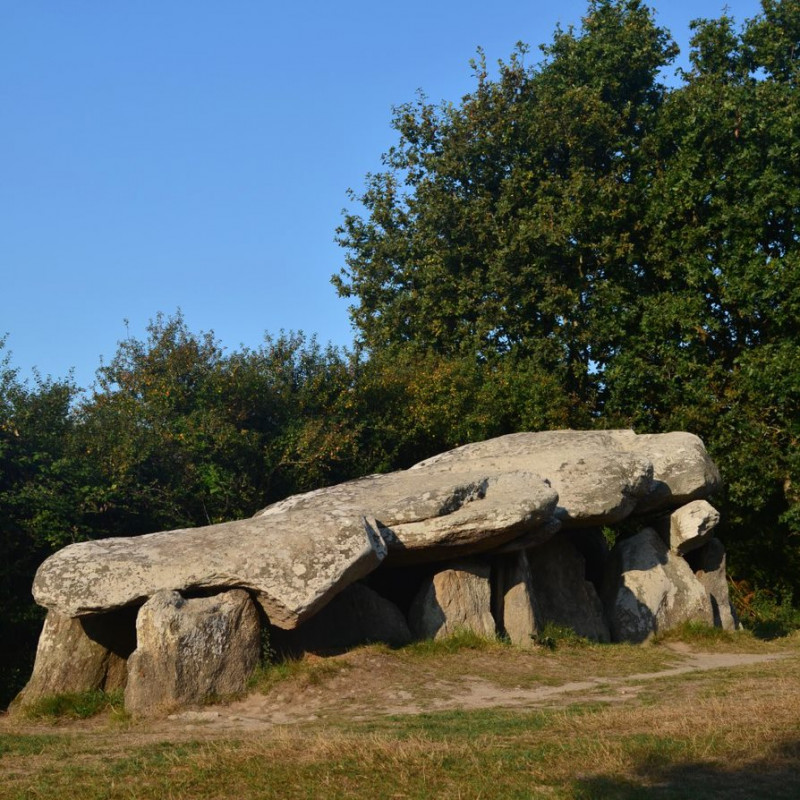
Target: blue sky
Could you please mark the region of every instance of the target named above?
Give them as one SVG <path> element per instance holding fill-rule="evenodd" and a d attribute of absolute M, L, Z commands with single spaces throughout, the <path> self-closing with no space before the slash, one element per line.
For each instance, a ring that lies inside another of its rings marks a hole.
<path fill-rule="evenodd" d="M 24 378 L 35 368 L 58 379 L 73 369 L 78 386 L 90 387 L 101 358 L 110 359 L 127 332 L 140 337 L 151 317 L 180 309 L 193 332 L 213 330 L 225 348 L 258 347 L 267 331 L 300 330 L 341 346 L 353 341 L 345 301 L 337 298 L 329 277 L 343 265 L 343 253 L 333 241 L 349 187 L 361 189 L 365 173 L 380 169 L 380 156 L 395 140 L 390 126 L 391 106 L 411 100 L 419 87 L 433 100 L 457 100 L 474 86 L 468 63 L 482 45 L 491 64 L 508 56 L 519 39 L 535 47 L 550 41 L 556 24 L 578 26 L 587 2 L 410 0 L 404 3 L 301 2 L 291 6 L 262 0 L 0 0 L 0 335 L 8 333 L 6 348 Z M 651 5 L 686 53 L 691 18 L 720 16 L 724 6 L 739 22 L 759 12 L 758 0 L 660 0 Z"/>

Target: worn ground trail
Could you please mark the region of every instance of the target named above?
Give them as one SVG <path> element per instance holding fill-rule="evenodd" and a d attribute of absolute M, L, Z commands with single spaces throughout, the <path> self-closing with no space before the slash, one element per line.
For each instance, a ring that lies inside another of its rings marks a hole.
<path fill-rule="evenodd" d="M 370 673 L 370 660 L 356 667 L 353 674 L 333 678 L 323 686 L 307 686 L 301 692 L 274 690 L 267 695 L 254 694 L 228 705 L 205 710 L 180 712 L 153 726 L 165 730 L 179 726 L 185 730 L 202 731 L 210 735 L 265 730 L 275 726 L 327 720 L 364 720 L 387 715 L 402 715 L 441 711 L 501 708 L 510 709 L 562 706 L 586 702 L 623 702 L 634 698 L 651 682 L 712 670 L 744 667 L 785 658 L 785 654 L 723 653 L 693 652 L 688 646 L 679 643 L 668 646 L 677 658 L 675 665 L 663 670 L 618 676 L 593 676 L 554 685 L 508 686 L 472 673 L 450 679 L 429 679 L 423 672 L 409 685 L 408 675 L 393 674 L 378 689 L 360 672 Z"/>
<path fill-rule="evenodd" d="M 636 699 L 643 690 L 656 684 L 696 673 L 743 668 L 791 657 L 791 653 L 696 652 L 692 646 L 677 642 L 665 645 L 654 662 L 659 668 L 633 673 L 615 674 L 613 666 L 588 658 L 585 671 L 564 665 L 524 651 L 497 653 L 466 653 L 442 659 L 415 660 L 368 648 L 328 659 L 317 658 L 314 662 L 323 671 L 311 679 L 290 679 L 276 684 L 265 694 L 254 692 L 234 702 L 175 713 L 165 718 L 133 720 L 125 729 L 125 742 L 178 741 L 246 736 L 309 723 L 357 723 L 386 717 L 458 710 L 559 708 L 582 703 L 622 703 Z M 59 723 L 23 722 L 17 717 L 0 717 L 0 732 L 33 733 L 80 733 L 108 737 L 108 720 L 95 719 Z M 561 674 L 562 666 L 570 675 Z"/>

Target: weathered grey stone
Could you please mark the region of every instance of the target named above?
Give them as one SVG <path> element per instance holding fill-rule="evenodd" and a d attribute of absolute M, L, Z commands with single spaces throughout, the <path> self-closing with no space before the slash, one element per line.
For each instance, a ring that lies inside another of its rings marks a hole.
<path fill-rule="evenodd" d="M 417 638 L 426 639 L 443 638 L 461 630 L 469 630 L 483 636 L 495 636 L 496 628 L 491 612 L 490 568 L 488 564 L 475 561 L 463 561 L 437 573 L 422 586 L 411 607 L 409 618 L 409 624 L 412 632 Z"/>
<path fill-rule="evenodd" d="M 320 652 L 341 650 L 369 643 L 381 642 L 394 646 L 401 646 L 410 642 L 412 638 L 406 619 L 396 605 L 361 583 L 356 583 L 347 587 L 316 615 L 295 629 L 288 631 L 276 631 L 274 646 L 282 653 Z"/>
<path fill-rule="evenodd" d="M 496 599 L 495 619 L 513 644 L 522 647 L 531 647 L 534 643 L 533 638 L 538 631 L 534 592 L 530 567 L 525 550 L 495 557 L 493 565 L 494 595 Z"/>
<path fill-rule="evenodd" d="M 331 513 L 343 515 L 357 513 L 375 519 L 389 550 L 387 563 L 408 563 L 438 560 L 484 551 L 539 528 L 552 518 L 557 499 L 556 493 L 542 478 L 529 472 L 500 469 L 489 471 L 404 471 L 372 476 L 292 497 L 268 507 L 257 514 L 258 519 L 292 516 L 299 511 L 309 515 Z"/>
<path fill-rule="evenodd" d="M 538 546 L 552 538 L 562 529 L 563 525 L 559 519 L 553 517 L 540 526 L 536 528 L 528 533 L 513 539 L 504 544 L 494 548 L 490 551 L 491 555 L 512 554 Z"/>
<path fill-rule="evenodd" d="M 585 431 L 562 430 L 530 433 L 517 433 L 463 446 L 420 462 L 411 469 L 472 469 L 489 471 L 503 469 L 523 470 L 536 473 L 548 480 L 559 495 L 557 514 L 567 527 L 616 524 L 630 513 L 677 506 L 712 493 L 720 487 L 719 473 L 698 437 L 688 433 L 637 435 L 631 430 Z"/>
<path fill-rule="evenodd" d="M 160 591 L 140 608 L 136 623 L 137 648 L 128 660 L 128 681 L 125 693 L 125 706 L 129 712 L 141 715 L 159 714 L 176 707 L 203 702 L 210 697 L 220 697 L 242 692 L 260 657 L 260 624 L 257 610 L 246 591 L 234 590 L 210 597 L 185 599 L 178 592 Z"/>
<path fill-rule="evenodd" d="M 616 523 L 631 513 L 640 499 L 649 492 L 652 481 L 652 466 L 647 458 L 623 449 L 618 442 L 637 436 L 631 431 L 550 431 L 533 433 L 518 433 L 466 445 L 428 459 L 412 467 L 410 471 L 422 470 L 426 472 L 470 469 L 490 473 L 502 470 L 528 471 L 546 478 L 559 495 L 555 514 L 567 527 Z"/>
<path fill-rule="evenodd" d="M 104 615 L 112 619 L 94 618 L 70 618 L 51 611 L 47 615 L 38 643 L 34 668 L 30 679 L 13 703 L 14 708 L 30 706 L 45 697 L 59 694 L 95 690 L 111 691 L 124 688 L 127 676 L 126 659 L 133 647 L 133 620 L 120 619 L 120 615 Z M 114 626 L 126 623 L 130 624 L 130 646 L 125 640 L 125 635 L 113 630 Z"/>
<path fill-rule="evenodd" d="M 528 554 L 535 605 L 538 613 L 538 624 L 542 627 L 548 623 L 570 628 L 579 635 L 595 641 L 607 642 L 611 639 L 604 615 L 602 604 L 593 584 L 586 579 L 586 564 L 580 553 L 565 537 L 556 537 L 540 547 L 529 550 Z"/>
<path fill-rule="evenodd" d="M 712 607 L 707 593 L 686 562 L 681 556 L 671 552 L 655 530 L 646 528 L 634 536 L 617 542 L 610 555 L 604 592 L 605 607 L 613 641 L 642 642 L 656 632 L 665 631 L 691 619 L 713 625 Z"/>
<path fill-rule="evenodd" d="M 624 443 L 632 451 L 650 460 L 653 465 L 654 477 L 650 492 L 638 502 L 636 510 L 638 514 L 660 508 L 681 506 L 693 500 L 710 496 L 720 489 L 722 484 L 719 471 L 709 456 L 701 439 L 695 435 L 685 432 L 671 432 L 662 434 L 642 434 Z"/>
<path fill-rule="evenodd" d="M 98 612 L 140 602 L 162 590 L 186 590 L 241 587 L 252 590 L 272 623 L 289 629 L 312 615 L 345 586 L 372 571 L 385 555 L 385 545 L 373 525 L 363 518 L 338 509 L 305 514 L 302 510 L 290 515 L 243 520 L 193 529 L 184 529 L 128 538 L 113 538 L 72 544 L 53 555 L 40 566 L 32 588 L 37 603 L 69 616 Z"/>
<path fill-rule="evenodd" d="M 714 625 L 728 631 L 734 631 L 739 629 L 739 624 L 729 597 L 729 592 L 726 569 L 726 556 L 724 546 L 719 539 L 711 538 L 702 549 L 692 554 L 699 560 L 699 568 L 695 574 L 707 593 L 712 607 Z"/>
<path fill-rule="evenodd" d="M 672 513 L 662 527 L 658 529 L 670 549 L 678 554 L 683 555 L 702 546 L 711 538 L 713 531 L 720 519 L 719 513 L 711 504 L 704 500 L 695 500 L 681 507 Z"/>

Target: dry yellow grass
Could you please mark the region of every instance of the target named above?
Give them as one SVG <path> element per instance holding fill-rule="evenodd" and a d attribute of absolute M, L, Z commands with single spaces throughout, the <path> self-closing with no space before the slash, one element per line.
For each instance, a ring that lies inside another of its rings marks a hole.
<path fill-rule="evenodd" d="M 237 731 L 198 726 L 192 732 L 179 722 L 133 723 L 123 727 L 108 720 L 48 727 L 4 721 L 0 738 L 1 798 L 158 799 L 261 798 L 577 798 L 795 798 L 800 796 L 800 638 L 751 648 L 784 658 L 762 663 L 645 680 L 631 679 L 645 665 L 674 663 L 680 656 L 665 648 L 565 648 L 554 653 L 470 652 L 424 658 L 369 649 L 350 655 L 349 668 L 323 674 L 313 691 L 341 695 L 355 687 L 369 697 L 390 676 L 402 676 L 406 692 L 411 690 L 410 672 L 416 676 L 420 698 L 428 694 L 424 684 L 445 664 L 450 679 L 472 675 L 481 667 L 485 681 L 499 673 L 498 686 L 525 679 L 532 667 L 549 682 L 559 674 L 566 681 L 587 675 L 589 668 L 619 682 L 627 692 L 606 703 L 579 693 L 560 696 L 557 702 L 524 709 L 484 708 L 389 716 L 357 713 L 346 699 L 325 720 Z M 298 695 L 287 685 L 269 691 L 289 693 L 297 704 L 302 702 L 303 671 L 296 676 Z M 366 683 L 363 676 L 377 667 L 382 672 Z"/>

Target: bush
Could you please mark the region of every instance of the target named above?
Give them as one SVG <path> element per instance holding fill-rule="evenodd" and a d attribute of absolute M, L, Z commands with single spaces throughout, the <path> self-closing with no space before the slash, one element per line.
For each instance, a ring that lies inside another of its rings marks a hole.
<path fill-rule="evenodd" d="M 734 582 L 731 585 L 731 598 L 740 621 L 744 627 L 760 638 L 770 639 L 785 636 L 800 628 L 800 609 L 793 607 L 793 594 L 788 588 L 780 587 L 774 591 L 758 587 L 752 588 L 747 581 Z"/>
<path fill-rule="evenodd" d="M 590 641 L 584 637 L 579 636 L 573 629 L 567 626 L 561 626 L 551 622 L 547 622 L 544 626 L 541 631 L 531 637 L 538 646 L 551 650 L 555 650 L 560 646 L 586 646 Z"/>

